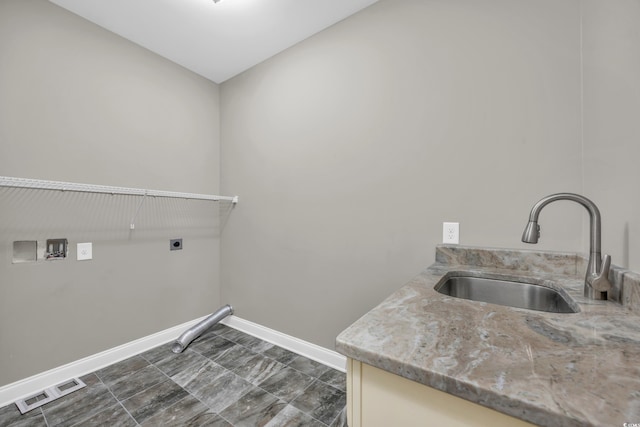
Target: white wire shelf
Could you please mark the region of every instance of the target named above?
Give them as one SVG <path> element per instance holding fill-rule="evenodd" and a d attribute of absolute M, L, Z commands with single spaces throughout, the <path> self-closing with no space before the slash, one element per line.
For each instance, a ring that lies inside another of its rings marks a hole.
<path fill-rule="evenodd" d="M 130 223 L 130 230 L 135 230 L 135 221 L 147 197 L 177 198 L 195 200 L 224 201 L 229 201 L 234 204 L 238 203 L 238 196 L 225 196 L 155 190 L 87 184 L 56 181 L 42 180 L 0 176 L 0 187 L 22 188 L 35 189 L 65 191 L 91 193 L 99 193 L 115 195 L 128 195 L 143 196 L 133 217 Z"/>
<path fill-rule="evenodd" d="M 54 181 L 0 176 L 0 187 L 22 188 L 52 190 L 95 193 L 102 193 L 116 195 L 129 195 L 159 197 L 219 201 L 229 201 L 233 203 L 238 203 L 238 196 L 225 196 L 190 193 L 155 190 L 121 187 Z"/>

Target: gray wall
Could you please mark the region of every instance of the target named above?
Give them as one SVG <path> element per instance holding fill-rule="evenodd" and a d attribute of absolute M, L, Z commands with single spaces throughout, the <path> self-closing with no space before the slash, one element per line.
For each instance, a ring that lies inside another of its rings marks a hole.
<path fill-rule="evenodd" d="M 583 4 L 584 62 L 584 161 L 583 170 L 585 191 L 599 202 L 603 216 L 603 245 L 612 255 L 614 263 L 640 271 L 640 170 L 638 163 L 640 147 L 640 2 L 636 0 L 621 0 L 609 1 L 585 0 Z"/>
<path fill-rule="evenodd" d="M 205 315 L 219 307 L 219 220 L 228 214 L 228 207 L 209 202 L 161 199 L 145 201 L 132 232 L 128 227 L 141 198 L 131 197 L 0 189 L 0 386 Z M 0 0 L 0 175 L 213 194 L 219 193 L 219 91 L 218 86 L 44 0 Z M 69 259 L 12 265 L 12 241 L 45 239 L 67 237 L 73 248 Z M 75 261 L 75 243 L 93 241 L 94 261 Z M 184 250 L 169 253 L 169 238 L 183 237 Z"/>
<path fill-rule="evenodd" d="M 433 261 L 435 245 L 442 240 L 442 221 L 459 221 L 462 244 L 521 248 L 520 237 L 532 205 L 542 196 L 559 191 L 586 192 L 582 180 L 580 24 L 579 1 L 458 0 L 454 1 L 384 0 L 221 85 L 222 191 L 242 194 L 242 201 L 229 219 L 222 236 L 222 300 L 232 302 L 239 316 L 332 349 L 336 334 Z M 541 219 L 545 233 L 536 249 L 581 250 L 586 239 L 582 232 L 583 207 L 559 202 L 546 208 Z"/>
<path fill-rule="evenodd" d="M 633 163 L 639 153 L 640 61 L 640 6 L 637 1 L 384 0 L 218 87 L 43 0 L 0 0 L 0 175 L 16 176 L 196 192 L 239 194 L 242 202 L 234 209 L 208 203 L 159 200 L 146 201 L 132 233 L 127 227 L 140 199 L 133 198 L 7 190 L 0 193 L 0 385 L 199 317 L 224 303 L 232 303 L 239 316 L 330 348 L 339 332 L 432 261 L 443 221 L 460 221 L 462 244 L 525 248 L 518 240 L 533 202 L 556 191 L 575 191 L 589 196 L 600 206 L 604 220 L 603 249 L 613 255 L 615 263 L 640 271 L 640 203 L 636 186 L 640 173 Z M 542 243 L 528 248 L 585 251 L 587 216 L 579 206 L 559 202 L 544 209 Z M 72 242 L 93 241 L 95 260 L 11 265 L 11 244 L 14 240 L 51 238 L 66 237 Z M 184 251 L 168 253 L 168 238 L 185 237 Z"/>
<path fill-rule="evenodd" d="M 614 264 L 640 271 L 640 169 L 636 165 L 640 149 L 640 5 L 636 0 L 532 1 L 457 1 L 385 0 L 221 85 L 222 137 L 222 191 L 243 194 L 243 202 L 224 230 L 222 241 L 223 300 L 233 302 L 238 315 L 330 348 L 337 333 L 432 261 L 435 245 L 440 242 L 442 221 L 461 222 L 461 244 L 586 252 L 588 248 L 588 217 L 584 209 L 567 201 L 548 205 L 541 217 L 543 236 L 537 247 L 520 244 L 521 232 L 532 204 L 545 195 L 562 191 L 580 192 L 596 201 L 603 215 L 603 250 L 612 255 Z"/>

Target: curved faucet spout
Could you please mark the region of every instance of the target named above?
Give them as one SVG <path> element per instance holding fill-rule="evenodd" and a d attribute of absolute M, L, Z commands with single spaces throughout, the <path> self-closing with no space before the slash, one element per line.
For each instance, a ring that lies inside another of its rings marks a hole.
<path fill-rule="evenodd" d="M 612 286 L 608 279 L 610 264 L 610 257 L 605 255 L 603 263 L 601 252 L 601 218 L 599 210 L 593 202 L 585 197 L 578 194 L 570 193 L 556 193 L 548 196 L 542 199 L 535 204 L 532 209 L 529 216 L 529 221 L 523 233 L 522 241 L 526 243 L 537 243 L 540 236 L 540 227 L 538 224 L 538 218 L 541 210 L 550 203 L 559 200 L 568 200 L 576 202 L 583 206 L 588 210 L 590 218 L 590 251 L 589 258 L 585 280 L 585 286 L 584 295 L 591 299 L 606 299 L 606 293 Z"/>

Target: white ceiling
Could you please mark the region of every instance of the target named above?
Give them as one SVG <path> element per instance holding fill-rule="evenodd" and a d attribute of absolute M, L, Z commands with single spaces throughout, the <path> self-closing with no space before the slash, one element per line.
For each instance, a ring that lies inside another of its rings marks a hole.
<path fill-rule="evenodd" d="M 219 84 L 379 0 L 226 0 L 216 3 L 212 0 L 49 0 L 54 3 Z"/>

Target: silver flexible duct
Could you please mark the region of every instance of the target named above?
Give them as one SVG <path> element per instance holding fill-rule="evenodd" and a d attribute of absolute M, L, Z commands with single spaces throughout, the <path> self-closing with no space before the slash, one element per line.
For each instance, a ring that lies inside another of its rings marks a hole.
<path fill-rule="evenodd" d="M 208 329 L 216 324 L 229 315 L 233 314 L 233 308 L 229 305 L 225 305 L 205 319 L 190 328 L 179 336 L 170 349 L 176 354 L 183 352 L 190 343 L 197 338 Z"/>

